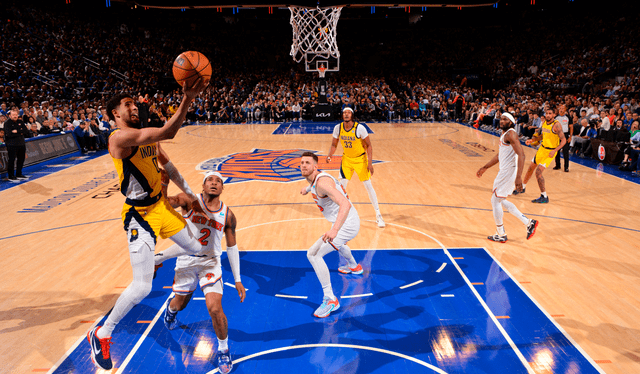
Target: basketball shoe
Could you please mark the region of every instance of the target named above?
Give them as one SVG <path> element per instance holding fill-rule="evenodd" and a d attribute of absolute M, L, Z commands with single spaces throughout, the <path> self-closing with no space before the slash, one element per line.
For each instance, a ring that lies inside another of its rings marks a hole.
<path fill-rule="evenodd" d="M 519 191 L 517 189 L 513 191 L 512 195 L 513 193 L 513 195 L 524 194 L 526 190 L 524 187 L 521 192 L 517 192 Z"/>
<path fill-rule="evenodd" d="M 174 312 L 170 311 L 170 309 L 169 305 L 172 299 L 174 298 L 170 298 L 167 303 L 167 307 L 165 308 L 164 317 L 164 323 L 167 329 L 172 330 L 174 329 L 177 324 L 177 317 L 178 311 Z"/>
<path fill-rule="evenodd" d="M 339 309 L 340 305 L 338 299 L 332 300 L 328 297 L 325 296 L 323 299 L 323 302 L 318 309 L 317 308 L 313 315 L 319 318 L 323 318 L 327 317 L 330 313 Z"/>
<path fill-rule="evenodd" d="M 376 217 L 376 222 L 378 227 L 383 228 L 385 227 L 385 223 L 381 215 L 382 214 L 377 214 Z"/>
<path fill-rule="evenodd" d="M 224 374 L 230 373 L 233 367 L 233 363 L 228 349 L 224 351 L 218 351 L 217 356 L 217 363 L 219 371 Z"/>
<path fill-rule="evenodd" d="M 97 330 L 101 328 L 99 325 L 90 331 L 87 335 L 87 339 L 91 347 L 91 358 L 93 363 L 99 368 L 104 370 L 108 370 L 112 369 L 112 361 L 110 355 L 111 337 L 102 339 L 99 339 L 96 334 Z"/>
<path fill-rule="evenodd" d="M 528 225 L 527 226 L 527 240 L 529 240 L 535 233 L 539 222 L 537 220 L 531 219 Z"/>
<path fill-rule="evenodd" d="M 338 268 L 338 272 L 345 274 L 353 274 L 358 275 L 363 274 L 363 269 L 362 267 L 359 263 L 355 268 L 351 268 L 347 265 L 342 266 Z"/>
<path fill-rule="evenodd" d="M 493 235 L 488 237 L 488 240 L 501 243 L 506 243 L 508 239 L 506 234 L 502 236 L 496 233 L 496 234 Z"/>
<path fill-rule="evenodd" d="M 549 198 L 542 195 L 540 197 L 531 201 L 533 203 L 541 203 L 541 204 L 545 203 L 549 203 Z"/>

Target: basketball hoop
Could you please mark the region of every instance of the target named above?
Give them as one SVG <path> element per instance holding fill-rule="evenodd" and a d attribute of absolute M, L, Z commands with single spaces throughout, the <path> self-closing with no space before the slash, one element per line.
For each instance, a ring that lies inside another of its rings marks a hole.
<path fill-rule="evenodd" d="M 306 71 L 319 71 L 320 77 L 324 77 L 325 71 L 338 71 L 340 54 L 338 49 L 336 36 L 337 24 L 341 13 L 342 7 L 312 8 L 307 8 L 292 6 L 288 7 L 291 13 L 290 22 L 293 29 L 293 41 L 290 54 L 296 62 L 305 61 Z M 327 60 L 338 61 L 334 66 L 314 66 L 317 60 Z"/>
<path fill-rule="evenodd" d="M 325 73 L 327 69 L 327 68 L 323 66 L 325 65 L 321 65 L 318 69 L 319 76 L 320 78 L 324 78 L 325 77 Z"/>

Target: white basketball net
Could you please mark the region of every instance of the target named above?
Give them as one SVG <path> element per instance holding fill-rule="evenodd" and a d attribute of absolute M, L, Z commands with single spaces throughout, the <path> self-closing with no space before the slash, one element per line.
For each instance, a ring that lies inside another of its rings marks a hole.
<path fill-rule="evenodd" d="M 337 44 L 336 35 L 337 24 L 341 13 L 342 7 L 330 7 L 322 9 L 320 8 L 313 9 L 296 7 L 289 7 L 291 14 L 290 23 L 293 29 L 293 41 L 290 54 L 297 63 L 303 60 L 308 64 L 317 59 L 327 59 L 332 58 L 339 59 L 340 55 Z"/>

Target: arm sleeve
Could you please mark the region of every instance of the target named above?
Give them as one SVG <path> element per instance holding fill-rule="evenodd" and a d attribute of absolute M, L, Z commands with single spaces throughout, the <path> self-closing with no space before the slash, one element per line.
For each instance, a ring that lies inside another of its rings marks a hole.
<path fill-rule="evenodd" d="M 227 247 L 227 253 L 231 269 L 236 283 L 241 282 L 240 270 L 239 251 L 237 245 L 231 247 Z"/>
<path fill-rule="evenodd" d="M 339 139 L 340 129 L 340 124 L 339 124 L 335 126 L 333 132 L 333 138 Z"/>
<path fill-rule="evenodd" d="M 168 174 L 171 180 L 186 194 L 193 198 L 198 198 L 192 191 L 182 176 L 171 162 L 171 160 L 164 165 L 164 167 Z"/>
<path fill-rule="evenodd" d="M 363 139 L 367 137 L 368 137 L 368 132 L 365 127 L 364 125 L 358 124 L 358 126 L 356 130 L 356 134 L 359 139 Z"/>

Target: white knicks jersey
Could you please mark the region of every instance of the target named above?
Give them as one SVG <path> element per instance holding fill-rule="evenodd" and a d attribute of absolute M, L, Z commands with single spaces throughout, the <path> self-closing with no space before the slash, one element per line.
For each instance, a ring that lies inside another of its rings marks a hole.
<path fill-rule="evenodd" d="M 327 196 L 322 197 L 317 195 L 316 186 L 317 182 L 320 178 L 324 178 L 326 177 L 331 178 L 337 190 L 344 196 L 345 196 L 351 205 L 347 219 L 345 222 L 353 218 L 357 218 L 359 220 L 358 214 L 353 205 L 350 201 L 346 192 L 341 184 L 331 175 L 325 172 L 321 172 L 316 177 L 311 186 L 311 191 L 310 191 L 315 202 L 324 216 L 329 222 L 334 223 L 337 218 L 340 206 L 330 198 Z"/>
<path fill-rule="evenodd" d="M 502 134 L 500 138 L 499 153 L 499 170 L 509 170 L 517 168 L 517 163 L 518 157 L 512 145 L 506 143 L 504 139 L 506 134 L 510 131 L 515 131 L 512 127 Z"/>
<path fill-rule="evenodd" d="M 228 208 L 222 201 L 218 210 L 214 211 L 209 210 L 203 200 L 202 194 L 199 194 L 199 200 L 201 205 L 207 216 L 204 216 L 200 213 L 191 210 L 183 217 L 192 223 L 196 230 L 194 234 L 199 241 L 205 248 L 196 255 L 192 255 L 189 257 L 220 257 L 222 253 L 221 241 L 224 233 L 226 219 L 228 212 Z"/>

